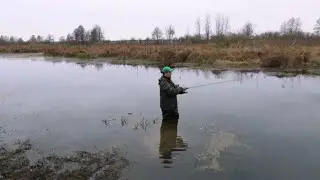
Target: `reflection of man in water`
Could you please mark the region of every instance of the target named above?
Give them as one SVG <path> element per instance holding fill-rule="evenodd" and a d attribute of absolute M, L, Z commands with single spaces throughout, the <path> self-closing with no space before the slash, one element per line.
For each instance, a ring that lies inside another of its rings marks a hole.
<path fill-rule="evenodd" d="M 164 166 L 167 168 L 171 167 L 168 165 L 172 164 L 172 152 L 177 151 L 185 151 L 187 146 L 188 145 L 183 142 L 183 139 L 179 136 L 177 136 L 177 130 L 178 120 L 173 120 L 169 121 L 162 121 L 162 123 L 160 133 L 160 145 L 159 147 L 160 159 L 163 159 L 162 163 L 166 165 Z"/>

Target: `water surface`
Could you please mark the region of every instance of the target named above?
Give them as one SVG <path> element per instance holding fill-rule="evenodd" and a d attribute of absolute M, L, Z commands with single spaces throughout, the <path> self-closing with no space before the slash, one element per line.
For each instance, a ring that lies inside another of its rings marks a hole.
<path fill-rule="evenodd" d="M 191 89 L 188 94 L 179 96 L 180 119 L 178 123 L 162 123 L 160 114 L 158 80 L 161 75 L 158 68 L 135 66 L 100 64 L 86 66 L 73 63 L 51 61 L 41 57 L 26 58 L 20 57 L 0 57 L 0 125 L 6 129 L 7 133 L 3 138 L 7 143 L 20 138 L 31 138 L 41 154 L 60 153 L 62 154 L 77 150 L 93 151 L 106 149 L 115 146 L 126 152 L 128 159 L 132 162 L 130 168 L 124 175 L 130 179 L 160 179 L 247 179 L 251 180 L 304 179 L 316 180 L 320 178 L 320 154 L 320 115 L 319 111 L 320 97 L 319 78 L 304 76 L 282 79 L 262 73 L 240 73 L 232 72 L 214 73 L 207 71 L 184 69 L 176 69 L 173 75 L 173 81 L 183 86 L 191 86 L 227 80 L 236 80 L 233 82 Z"/>

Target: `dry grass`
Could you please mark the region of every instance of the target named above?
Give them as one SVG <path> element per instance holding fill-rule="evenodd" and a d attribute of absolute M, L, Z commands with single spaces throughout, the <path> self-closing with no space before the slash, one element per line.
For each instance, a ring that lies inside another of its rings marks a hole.
<path fill-rule="evenodd" d="M 22 45 L 0 46 L 0 52 L 7 53 L 33 53 L 40 52 L 50 56 L 55 56 L 72 57 L 88 59 L 103 57 L 116 57 L 121 60 L 139 59 L 158 62 L 160 64 L 166 64 L 171 65 L 175 63 L 191 63 L 199 65 L 209 65 L 215 67 L 252 67 L 275 68 L 314 68 L 320 66 L 320 46 L 305 46 L 297 45 L 293 46 L 289 45 L 276 45 L 272 46 L 268 45 L 259 45 L 259 47 L 245 46 L 237 45 L 237 44 L 226 47 L 219 47 L 214 44 L 198 45 L 127 45 L 111 44 L 84 46 L 80 45 L 55 45 L 36 44 L 32 45 Z"/>

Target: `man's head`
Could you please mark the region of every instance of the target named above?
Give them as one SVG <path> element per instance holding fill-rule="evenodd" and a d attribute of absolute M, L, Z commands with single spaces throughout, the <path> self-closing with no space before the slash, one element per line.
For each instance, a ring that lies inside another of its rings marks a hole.
<path fill-rule="evenodd" d="M 171 78 L 171 76 L 173 69 L 168 66 L 164 66 L 166 67 L 163 67 L 162 71 L 161 71 L 165 77 L 170 78 Z"/>

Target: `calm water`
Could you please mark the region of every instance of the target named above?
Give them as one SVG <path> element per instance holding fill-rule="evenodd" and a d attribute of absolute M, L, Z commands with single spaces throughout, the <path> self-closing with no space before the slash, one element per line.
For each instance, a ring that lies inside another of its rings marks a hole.
<path fill-rule="evenodd" d="M 3 139 L 8 142 L 21 138 L 31 138 L 41 154 L 58 153 L 66 153 L 78 150 L 101 150 L 116 146 L 126 153 L 132 163 L 130 169 L 124 175 L 130 179 L 144 180 L 183 179 L 200 179 L 281 180 L 285 179 L 296 180 L 304 179 L 313 180 L 320 179 L 320 110 L 320 80 L 316 77 L 301 76 L 293 78 L 279 78 L 261 73 L 250 73 L 242 74 L 230 72 L 215 74 L 209 71 L 200 71 L 185 69 L 176 69 L 173 75 L 173 80 L 183 86 L 191 86 L 227 80 L 237 80 L 234 82 L 191 89 L 188 94 L 179 96 L 180 119 L 178 124 L 162 124 L 160 117 L 158 79 L 161 75 L 158 68 L 135 67 L 120 65 L 95 65 L 81 66 L 75 63 L 43 61 L 41 57 L 35 58 L 16 58 L 0 57 L 0 125 L 6 129 L 8 134 Z"/>

